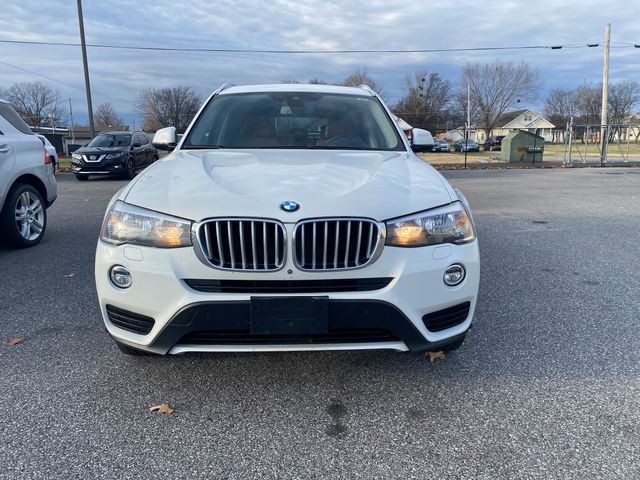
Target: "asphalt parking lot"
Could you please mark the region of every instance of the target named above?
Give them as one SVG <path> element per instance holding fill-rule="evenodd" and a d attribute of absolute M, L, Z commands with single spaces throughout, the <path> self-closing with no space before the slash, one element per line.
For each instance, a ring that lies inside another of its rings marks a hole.
<path fill-rule="evenodd" d="M 59 198 L 51 209 L 47 236 L 37 248 L 19 251 L 0 250 L 0 337 L 26 337 L 23 345 L 0 346 L 0 478 L 120 479 L 137 478 L 577 478 L 640 478 L 640 274 L 637 266 L 640 240 L 640 169 L 570 169 L 566 170 L 448 172 L 446 176 L 466 194 L 472 204 L 481 242 L 482 282 L 474 327 L 463 348 L 432 364 L 419 355 L 384 352 L 288 353 L 192 355 L 178 357 L 130 358 L 122 355 L 103 330 L 94 287 L 93 260 L 98 229 L 109 197 L 126 182 L 107 179 L 79 183 L 70 175 L 59 175 Z M 173 415 L 150 414 L 148 407 L 168 401 L 177 409 Z"/>

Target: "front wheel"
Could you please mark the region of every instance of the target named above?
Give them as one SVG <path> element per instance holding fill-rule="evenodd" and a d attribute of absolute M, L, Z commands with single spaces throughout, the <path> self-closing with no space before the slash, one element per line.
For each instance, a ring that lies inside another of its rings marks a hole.
<path fill-rule="evenodd" d="M 126 167 L 127 176 L 129 179 L 133 179 L 136 175 L 135 165 L 133 160 L 134 159 L 130 158 L 127 160 Z"/>
<path fill-rule="evenodd" d="M 47 222 L 47 214 L 42 195 L 33 186 L 19 183 L 13 186 L 9 192 L 4 206 L 0 214 L 0 230 L 3 242 L 9 246 L 17 248 L 24 248 L 33 246 L 39 243 L 44 235 Z"/>

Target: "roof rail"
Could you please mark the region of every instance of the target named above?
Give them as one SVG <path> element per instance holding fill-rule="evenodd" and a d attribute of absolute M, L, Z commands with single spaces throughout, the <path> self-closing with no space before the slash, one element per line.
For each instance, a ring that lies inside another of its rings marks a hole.
<path fill-rule="evenodd" d="M 235 86 L 235 84 L 228 82 L 226 82 L 220 87 L 216 90 L 215 94 L 219 94 L 220 93 L 224 90 L 231 87 Z"/>
<path fill-rule="evenodd" d="M 366 84 L 362 84 L 357 87 L 371 94 L 372 96 L 376 97 L 378 96 L 376 92 L 367 85 Z"/>

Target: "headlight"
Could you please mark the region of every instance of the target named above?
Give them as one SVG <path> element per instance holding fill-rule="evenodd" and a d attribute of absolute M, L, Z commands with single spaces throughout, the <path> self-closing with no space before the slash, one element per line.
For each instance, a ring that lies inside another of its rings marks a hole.
<path fill-rule="evenodd" d="M 115 152 L 117 153 L 113 153 L 106 155 L 105 159 L 114 159 L 122 157 L 124 154 L 124 152 Z"/>
<path fill-rule="evenodd" d="M 73 160 L 74 159 L 81 160 L 82 158 L 82 156 L 80 154 L 74 153 L 72 155 Z"/>
<path fill-rule="evenodd" d="M 460 244 L 472 241 L 476 238 L 472 222 L 461 202 L 455 202 L 449 205 L 406 217 L 391 220 L 386 223 L 386 245 L 405 247 L 415 247 L 449 243 Z"/>
<path fill-rule="evenodd" d="M 118 245 L 126 243 L 163 248 L 171 248 L 188 246 L 192 244 L 190 235 L 191 221 L 173 217 L 128 204 L 117 200 L 108 210 L 103 223 L 100 235 L 100 239 L 106 242 Z"/>

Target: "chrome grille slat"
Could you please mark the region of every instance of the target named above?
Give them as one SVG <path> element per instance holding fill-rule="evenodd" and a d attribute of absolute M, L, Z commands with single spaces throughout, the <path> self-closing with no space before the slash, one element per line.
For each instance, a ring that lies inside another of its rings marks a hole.
<path fill-rule="evenodd" d="M 359 223 L 358 232 L 358 236 L 356 244 L 356 253 L 355 258 L 356 266 L 359 266 L 359 258 L 361 245 L 362 231 L 363 223 L 361 220 Z"/>
<path fill-rule="evenodd" d="M 326 269 L 327 267 L 327 256 L 328 236 L 328 223 L 326 220 L 324 223 L 324 234 L 323 255 L 323 268 Z"/>
<path fill-rule="evenodd" d="M 317 227 L 317 223 L 314 222 L 312 225 L 313 225 L 312 242 L 312 269 L 316 270 L 316 255 L 317 251 L 316 249 Z"/>
<path fill-rule="evenodd" d="M 205 229 L 205 240 L 206 250 L 209 258 L 213 258 L 212 246 L 210 238 L 210 234 L 208 229 Z"/>
<path fill-rule="evenodd" d="M 239 221 L 240 242 L 241 252 L 242 265 L 242 269 L 246 269 L 246 259 L 244 241 L 244 223 L 243 221 Z"/>
<path fill-rule="evenodd" d="M 334 243 L 335 241 L 334 256 L 334 269 L 337 269 L 338 263 L 338 255 L 339 239 L 340 223 L 338 220 L 336 223 L 336 231 L 335 238 Z"/>
<path fill-rule="evenodd" d="M 252 250 L 253 268 L 254 270 L 258 270 L 257 258 L 256 239 L 255 230 L 255 225 L 254 221 L 251 221 L 251 236 Z"/>
<path fill-rule="evenodd" d="M 344 266 L 348 266 L 348 257 L 350 245 L 351 233 L 351 222 L 347 222 L 347 238 L 345 244 Z"/>
<path fill-rule="evenodd" d="M 245 218 L 223 218 L 219 219 L 206 220 L 196 227 L 198 232 L 197 237 L 196 253 L 204 263 L 216 268 L 225 270 L 248 271 L 276 271 L 284 266 L 286 255 L 286 229 L 279 221 Z"/>
<path fill-rule="evenodd" d="M 306 245 L 305 236 L 305 225 L 307 224 L 303 224 L 301 225 L 302 237 L 302 264 L 304 265 L 306 264 L 305 259 L 305 249 Z"/>
<path fill-rule="evenodd" d="M 227 233 L 229 244 L 228 242 L 230 253 L 231 268 L 235 270 L 235 253 L 233 243 L 233 237 L 231 225 L 231 221 L 227 221 Z"/>
<path fill-rule="evenodd" d="M 218 223 L 215 224 L 216 231 L 217 243 L 219 251 L 220 266 L 224 265 L 224 252 L 221 240 L 220 227 Z M 209 258 L 213 258 L 213 255 L 212 257 Z"/>
<path fill-rule="evenodd" d="M 294 239 L 293 252 L 296 266 L 302 270 L 309 271 L 320 271 L 343 270 L 361 268 L 369 263 L 379 255 L 383 240 L 384 232 L 384 226 L 370 219 L 362 218 L 337 218 L 331 219 L 321 218 L 300 221 L 294 228 Z"/>
<path fill-rule="evenodd" d="M 262 223 L 263 237 L 263 256 L 264 260 L 263 264 L 265 268 L 266 269 L 268 265 L 268 255 L 267 236 L 267 232 L 266 223 Z"/>
<path fill-rule="evenodd" d="M 279 242 L 278 229 L 276 225 L 274 223 L 274 234 L 275 254 L 275 264 L 278 265 L 280 260 L 279 253 Z"/>
<path fill-rule="evenodd" d="M 374 230 L 373 225 L 370 225 L 369 231 L 369 235 L 367 251 L 367 255 L 371 256 L 373 253 L 372 248 L 373 232 Z"/>

